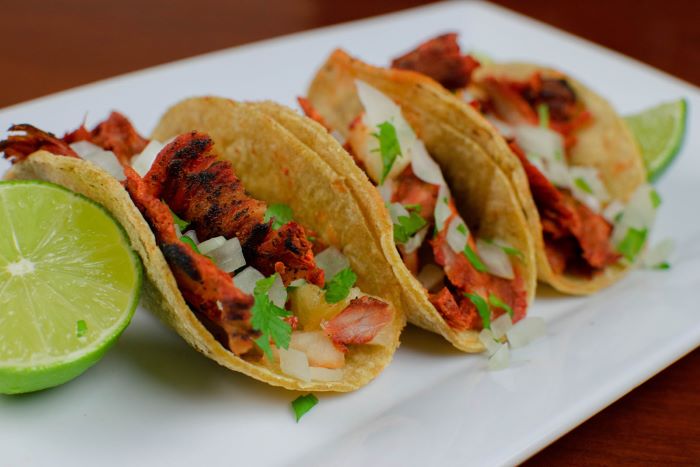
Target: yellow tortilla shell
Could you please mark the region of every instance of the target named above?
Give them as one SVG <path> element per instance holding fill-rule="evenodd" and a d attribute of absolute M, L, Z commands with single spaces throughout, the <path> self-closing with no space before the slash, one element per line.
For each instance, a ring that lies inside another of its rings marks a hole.
<path fill-rule="evenodd" d="M 405 116 L 443 171 L 460 213 L 477 237 L 502 239 L 521 251 L 523 255 L 523 261 L 515 261 L 514 267 L 518 269 L 523 278 L 529 304 L 534 296 L 536 281 L 534 244 L 518 199 L 506 176 L 482 146 L 476 143 L 471 134 L 459 131 L 448 123 L 454 115 L 451 100 L 442 96 L 446 91 L 430 79 L 411 72 L 373 67 L 351 57 L 338 49 L 329 58 L 317 73 L 309 89 L 308 98 L 317 110 L 334 129 L 347 136 L 349 125 L 362 109 L 354 84 L 356 79 L 363 80 L 387 95 L 400 105 Z M 476 331 L 456 331 L 450 328 L 429 300 L 427 291 L 405 266 L 397 251 L 391 227 L 377 223 L 375 230 L 379 236 L 384 253 L 391 263 L 401 283 L 409 322 L 442 335 L 458 349 L 468 352 L 479 352 L 484 350 Z M 328 149 L 315 149 L 339 172 L 359 171 L 348 156 L 342 161 L 331 148 L 332 137 L 318 124 L 316 133 L 302 138 L 309 145 L 325 145 Z M 436 101 L 443 101 L 447 104 L 436 113 Z M 367 189 L 376 190 L 366 178 Z M 278 113 L 278 119 L 287 114 Z"/>
<path fill-rule="evenodd" d="M 547 77 L 565 78 L 593 117 L 593 123 L 577 132 L 577 143 L 570 152 L 570 161 L 573 165 L 593 167 L 597 169 L 605 186 L 613 198 L 628 200 L 635 190 L 646 181 L 646 173 L 638 147 L 626 125 L 607 101 L 574 79 L 557 71 L 535 65 L 522 63 L 488 64 L 477 69 L 473 76 L 473 87 L 478 92 L 484 92 L 480 84 L 488 76 L 517 80 L 526 80 L 536 71 Z M 523 203 L 536 242 L 538 274 L 540 280 L 549 284 L 558 291 L 571 294 L 590 294 L 610 285 L 620 279 L 631 267 L 627 265 L 619 264 L 612 265 L 597 273 L 592 278 L 571 274 L 557 274 L 552 269 L 546 255 L 542 230 L 537 209 L 531 198 L 528 181 L 516 156 L 508 151 L 492 151 L 493 157 L 501 167 L 512 167 L 514 159 L 519 167 L 509 172 L 511 181 L 519 193 L 527 193 L 531 199 Z"/>
<path fill-rule="evenodd" d="M 235 171 L 252 196 L 268 202 L 284 202 L 291 206 L 301 224 L 316 231 L 322 242 L 339 247 L 348 258 L 358 278 L 358 285 L 364 292 L 378 296 L 389 302 L 394 311 L 394 320 L 389 326 L 388 345 L 349 346 L 343 380 L 335 382 L 304 381 L 285 375 L 276 364 L 268 366 L 263 362 L 250 362 L 236 356 L 221 345 L 196 317 L 183 298 L 167 263 L 156 243 L 150 228 L 119 182 L 94 164 L 78 159 L 56 156 L 43 151 L 32 154 L 26 161 L 16 164 L 8 173 L 8 178 L 44 180 L 59 184 L 84 195 L 103 205 L 125 228 L 135 249 L 143 260 L 147 279 L 144 283 L 144 305 L 168 324 L 194 348 L 226 368 L 237 371 L 269 384 L 295 390 L 344 392 L 357 389 L 376 377 L 390 361 L 399 343 L 399 334 L 405 323 L 401 308 L 399 287 L 379 246 L 362 221 L 362 211 L 352 196 L 345 180 L 335 175 L 321 159 L 271 119 L 251 106 L 220 100 L 224 107 L 217 107 L 214 102 L 206 100 L 191 100 L 168 111 L 156 130 L 154 138 L 164 141 L 172 136 L 195 129 L 205 131 L 209 125 L 217 153 L 233 163 Z M 187 102 L 196 102 L 193 108 Z"/>

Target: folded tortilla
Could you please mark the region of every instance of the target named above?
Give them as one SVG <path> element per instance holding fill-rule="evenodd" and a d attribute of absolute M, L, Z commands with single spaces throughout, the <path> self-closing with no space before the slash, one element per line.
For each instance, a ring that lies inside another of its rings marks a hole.
<path fill-rule="evenodd" d="M 606 100 L 573 78 L 553 69 L 526 63 L 483 64 L 473 72 L 471 86 L 478 92 L 487 77 L 503 78 L 514 81 L 524 81 L 537 72 L 543 77 L 565 78 L 593 118 L 592 123 L 576 131 L 577 143 L 570 149 L 569 160 L 573 165 L 596 168 L 606 189 L 614 199 L 628 200 L 638 187 L 646 182 L 646 173 L 638 146 L 623 120 Z M 508 150 L 494 150 L 490 153 L 498 165 L 505 171 L 518 192 L 536 244 L 538 273 L 539 279 L 561 292 L 573 294 L 591 294 L 614 283 L 630 270 L 631 265 L 619 262 L 594 273 L 592 278 L 565 272 L 560 274 L 553 271 L 546 254 L 542 227 L 536 205 L 530 193 L 529 183 L 518 159 Z M 504 147 L 504 139 L 493 129 L 490 135 L 479 135 L 480 144 Z M 473 109 L 456 96 L 452 100 L 461 107 L 460 123 L 472 122 L 468 115 L 475 113 Z"/>
<path fill-rule="evenodd" d="M 471 131 L 461 131 L 450 123 L 461 106 L 453 104 L 448 92 L 432 80 L 417 73 L 373 67 L 351 57 L 341 50 L 336 50 L 321 67 L 309 88 L 308 99 L 328 124 L 346 137 L 351 121 L 363 110 L 357 94 L 355 80 L 362 80 L 388 96 L 400 106 L 403 114 L 425 145 L 431 156 L 440 166 L 454 198 L 457 209 L 470 228 L 478 237 L 502 239 L 522 252 L 522 259 L 514 261 L 524 281 L 528 304 L 533 300 L 536 284 L 536 266 L 533 240 L 517 196 L 505 174 L 490 155 L 487 148 L 478 143 Z M 485 350 L 475 330 L 457 331 L 451 328 L 429 300 L 428 292 L 405 266 L 396 248 L 392 228 L 382 223 L 374 226 L 385 254 L 391 263 L 401 283 L 409 322 L 441 335 L 461 351 L 478 352 Z M 340 174 L 360 171 L 348 156 L 343 160 L 335 155 L 337 149 L 327 131 L 319 125 L 315 132 L 304 135 L 302 131 L 296 129 L 296 134 L 325 158 Z M 268 113 L 282 123 L 291 118 L 288 112 L 280 112 L 268 105 Z M 491 131 L 487 127 L 483 130 L 474 124 L 474 131 Z M 481 121 L 482 117 L 475 112 L 474 119 Z M 378 205 L 383 207 L 383 200 L 377 200 Z M 368 189 L 377 190 L 369 182 Z"/>
<path fill-rule="evenodd" d="M 283 202 L 292 208 L 299 223 L 313 230 L 323 243 L 338 247 L 348 259 L 358 278 L 357 284 L 363 292 L 380 297 L 393 308 L 393 321 L 388 325 L 390 337 L 386 345 L 352 345 L 347 353 L 343 379 L 335 382 L 305 381 L 285 375 L 276 364 L 248 361 L 233 354 L 216 340 L 186 303 L 149 226 L 121 184 L 113 177 L 92 163 L 79 159 L 55 156 L 45 151 L 38 151 L 12 167 L 6 177 L 17 179 L 39 179 L 55 183 L 91 198 L 105 207 L 124 227 L 134 248 L 142 258 L 147 279 L 144 283 L 144 305 L 168 324 L 194 348 L 221 365 L 273 385 L 295 390 L 336 391 L 343 392 L 357 389 L 376 377 L 390 361 L 399 343 L 399 336 L 405 322 L 401 304 L 400 286 L 373 232 L 374 224 L 370 224 L 365 202 L 353 194 L 359 191 L 356 180 L 338 174 L 316 153 L 259 108 L 261 104 L 242 104 L 222 99 L 205 98 L 186 101 L 167 111 L 154 133 L 153 138 L 162 141 L 194 129 L 207 130 L 215 141 L 215 151 L 223 158 L 230 161 L 246 189 L 253 197 L 270 203 Z M 385 212 L 371 212 L 380 222 L 391 223 Z M 298 115 L 299 125 L 315 128 L 313 123 Z"/>

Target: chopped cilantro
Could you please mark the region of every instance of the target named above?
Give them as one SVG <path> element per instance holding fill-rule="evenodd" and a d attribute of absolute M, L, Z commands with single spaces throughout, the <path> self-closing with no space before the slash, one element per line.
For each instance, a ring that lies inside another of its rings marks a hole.
<path fill-rule="evenodd" d="M 268 293 L 275 280 L 276 274 L 274 274 L 270 277 L 258 280 L 254 289 L 254 304 L 251 310 L 251 324 L 254 330 L 261 331 L 261 336 L 254 341 L 265 353 L 270 361 L 274 358 L 270 344 L 271 339 L 277 347 L 287 349 L 291 338 L 292 329 L 289 323 L 282 320 L 285 317 L 292 316 L 290 312 L 273 304 L 268 295 Z"/>
<path fill-rule="evenodd" d="M 660 270 L 666 270 L 670 269 L 671 266 L 669 262 L 664 261 L 652 267 L 655 269 Z"/>
<path fill-rule="evenodd" d="M 504 302 L 498 297 L 495 294 L 491 293 L 489 295 L 489 304 L 494 307 L 503 309 L 508 313 L 511 318 L 514 316 L 513 310 L 508 304 Z"/>
<path fill-rule="evenodd" d="M 264 222 L 269 222 L 271 218 L 273 221 L 272 228 L 276 230 L 292 220 L 293 216 L 293 212 L 292 208 L 285 204 L 281 203 L 269 204 L 264 217 Z"/>
<path fill-rule="evenodd" d="M 642 229 L 640 230 L 630 227 L 622 241 L 617 245 L 617 249 L 628 261 L 632 262 L 635 258 L 643 246 L 647 236 L 647 229 Z"/>
<path fill-rule="evenodd" d="M 406 243 L 410 238 L 427 224 L 426 220 L 422 218 L 419 214 L 412 210 L 408 216 L 398 216 L 398 224 L 393 225 L 394 238 L 397 243 Z"/>
<path fill-rule="evenodd" d="M 380 181 L 380 185 L 383 184 L 387 176 L 391 170 L 396 159 L 402 155 L 400 146 L 394 125 L 387 121 L 386 121 L 376 126 L 380 132 L 371 134 L 379 141 L 379 151 L 381 155 L 383 167 L 382 174 Z"/>
<path fill-rule="evenodd" d="M 409 205 L 404 205 L 405 209 L 410 212 L 415 212 L 419 213 L 421 211 L 422 207 L 420 204 L 407 204 Z"/>
<path fill-rule="evenodd" d="M 347 267 L 336 274 L 331 280 L 327 282 L 324 288 L 326 289 L 325 298 L 327 303 L 337 303 L 345 299 L 348 295 L 350 290 L 356 282 L 357 277 L 350 267 Z"/>
<path fill-rule="evenodd" d="M 190 237 L 186 236 L 182 236 L 180 239 L 182 242 L 190 246 L 196 253 L 200 253 L 201 254 L 196 243 Z"/>
<path fill-rule="evenodd" d="M 83 320 L 78 320 L 76 323 L 76 335 L 78 338 L 82 337 L 87 333 L 88 327 L 85 321 Z"/>
<path fill-rule="evenodd" d="M 482 320 L 483 328 L 486 329 L 490 329 L 491 325 L 490 313 L 490 309 L 488 304 L 485 299 L 476 293 L 465 293 L 464 295 L 469 298 L 476 308 Z"/>
<path fill-rule="evenodd" d="M 442 202 L 447 205 L 448 203 L 449 205 L 449 198 L 446 196 L 442 198 Z"/>
<path fill-rule="evenodd" d="M 468 233 L 468 231 L 465 224 L 461 223 L 456 227 L 456 230 L 466 236 Z"/>
<path fill-rule="evenodd" d="M 583 178 L 577 177 L 579 178 L 575 178 L 574 182 L 577 187 L 583 191 L 589 194 L 593 194 L 593 191 L 589 184 Z"/>
<path fill-rule="evenodd" d="M 300 396 L 291 403 L 292 407 L 294 411 L 297 422 L 318 403 L 318 399 L 315 395 L 311 394 L 306 394 L 308 395 Z"/>
<path fill-rule="evenodd" d="M 475 269 L 480 272 L 486 272 L 487 268 L 474 250 L 467 244 L 463 252 L 466 257 Z"/>
<path fill-rule="evenodd" d="M 651 201 L 653 206 L 655 210 L 656 209 L 660 206 L 661 202 L 661 198 L 657 191 L 653 189 L 651 189 L 650 194 Z"/>
<path fill-rule="evenodd" d="M 614 223 L 618 223 L 622 218 L 623 214 L 623 212 L 621 211 L 614 216 L 613 221 Z"/>
<path fill-rule="evenodd" d="M 173 218 L 174 224 L 178 226 L 180 230 L 180 232 L 185 232 L 186 228 L 188 227 L 190 223 L 184 220 L 178 216 L 171 208 L 170 211 Z"/>
<path fill-rule="evenodd" d="M 546 104 L 541 103 L 537 106 L 537 110 L 539 121 L 539 125 L 544 128 L 548 128 L 550 124 L 550 115 L 549 108 Z"/>
<path fill-rule="evenodd" d="M 515 256 L 521 259 L 524 259 L 524 254 L 518 249 L 514 247 L 498 243 L 492 239 L 483 239 L 486 243 L 497 246 L 497 247 L 501 248 L 503 252 L 510 256 Z"/>

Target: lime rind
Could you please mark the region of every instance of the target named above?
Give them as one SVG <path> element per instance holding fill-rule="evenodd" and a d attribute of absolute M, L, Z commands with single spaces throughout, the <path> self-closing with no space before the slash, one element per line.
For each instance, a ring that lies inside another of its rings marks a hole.
<path fill-rule="evenodd" d="M 138 256 L 130 246 L 129 238 L 124 229 L 105 208 L 86 197 L 58 185 L 41 181 L 19 181 L 0 181 L 0 190 L 8 186 L 33 185 L 66 193 L 75 200 L 89 203 L 90 206 L 99 210 L 109 228 L 116 226 L 116 238 L 121 242 L 113 248 L 121 249 L 120 253 L 126 252 L 127 256 L 124 260 L 130 272 L 130 278 L 126 280 L 127 286 L 131 286 L 130 290 L 121 290 L 126 304 L 122 309 L 119 316 L 111 324 L 90 337 L 89 341 L 85 346 L 63 354 L 41 358 L 30 358 L 23 362 L 13 361 L 0 361 L 0 393 L 13 394 L 31 392 L 62 384 L 76 377 L 100 360 L 129 324 L 138 305 L 143 277 L 142 265 Z M 8 275 L 0 275 L 0 289 Z M 3 212 L 7 215 L 6 206 L 0 206 L 0 209 L 5 208 Z M 69 326 L 75 326 L 76 322 L 70 322 Z M 90 281 L 90 277 L 82 280 Z"/>
<path fill-rule="evenodd" d="M 682 149 L 686 134 L 688 102 L 685 98 L 661 104 L 636 114 L 625 117 L 625 121 L 639 144 L 647 172 L 647 177 L 650 182 L 656 182 L 673 162 Z"/>

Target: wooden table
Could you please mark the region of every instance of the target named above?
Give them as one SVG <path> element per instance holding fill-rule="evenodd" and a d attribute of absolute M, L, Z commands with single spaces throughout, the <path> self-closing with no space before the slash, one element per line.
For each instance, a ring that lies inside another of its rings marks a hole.
<path fill-rule="evenodd" d="M 0 107 L 111 76 L 201 53 L 280 35 L 407 8 L 424 2 L 416 0 L 356 0 L 341 2 L 326 0 L 227 0 L 163 0 L 159 1 L 127 0 L 104 2 L 91 0 L 21 1 L 0 0 L 3 36 L 0 57 Z M 528 465 L 636 465 L 689 464 L 700 465 L 700 350 L 696 350 L 530 459 Z M 498 0 L 497 2 L 648 63 L 700 86 L 700 6 L 696 0 L 592 0 L 573 2 Z"/>

